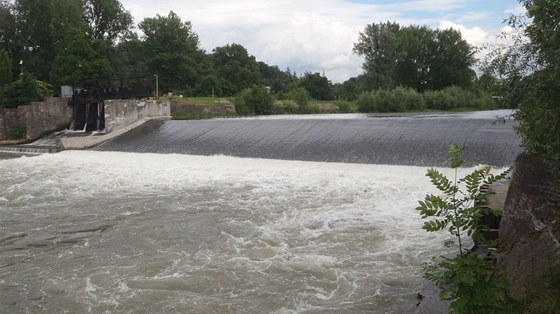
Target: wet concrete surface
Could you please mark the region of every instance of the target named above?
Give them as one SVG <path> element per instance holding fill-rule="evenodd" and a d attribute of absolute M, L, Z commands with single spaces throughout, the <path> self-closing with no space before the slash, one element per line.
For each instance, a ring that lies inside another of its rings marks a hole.
<path fill-rule="evenodd" d="M 466 166 L 485 164 L 500 167 L 512 165 L 516 156 L 521 152 L 519 138 L 513 129 L 513 120 L 506 120 L 505 124 L 494 124 L 495 116 L 504 115 L 503 111 L 465 114 L 430 114 L 374 117 L 354 114 L 342 115 L 292 116 L 175 121 L 157 121 L 147 124 L 105 144 L 98 146 L 95 150 L 129 152 L 172 153 L 202 155 L 228 155 L 242 157 L 332 162 L 429 166 L 447 166 L 449 145 L 467 145 L 464 157 Z"/>

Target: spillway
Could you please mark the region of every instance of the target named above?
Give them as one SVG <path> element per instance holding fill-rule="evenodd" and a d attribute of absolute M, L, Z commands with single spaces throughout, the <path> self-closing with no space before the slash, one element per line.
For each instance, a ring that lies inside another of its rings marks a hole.
<path fill-rule="evenodd" d="M 447 151 L 451 144 L 467 146 L 464 156 L 467 165 L 487 164 L 500 167 L 513 164 L 515 157 L 520 153 L 519 140 L 512 127 L 512 120 L 502 124 L 493 123 L 497 117 L 512 113 L 509 110 L 458 114 L 427 114 L 392 117 L 372 117 L 364 115 L 339 115 L 281 116 L 239 119 L 222 119 L 156 122 L 95 148 L 104 151 L 169 153 L 204 155 L 221 155 L 256 158 L 333 162 L 430 166 L 446 166 L 448 158 Z"/>

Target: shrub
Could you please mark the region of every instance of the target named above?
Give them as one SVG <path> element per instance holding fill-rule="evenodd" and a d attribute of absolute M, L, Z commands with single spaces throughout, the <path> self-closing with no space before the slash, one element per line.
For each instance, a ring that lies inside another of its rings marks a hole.
<path fill-rule="evenodd" d="M 424 222 L 423 229 L 429 232 L 448 230 L 457 240 L 446 241 L 445 246 L 449 247 L 457 246 L 458 252 L 457 256 L 452 258 L 444 257 L 434 258 L 432 262 L 425 266 L 425 278 L 436 283 L 441 288 L 440 298 L 451 301 L 451 309 L 458 313 L 507 313 L 510 299 L 507 294 L 508 285 L 503 271 L 495 266 L 496 256 L 480 255 L 467 249 L 465 243 L 466 238 L 470 237 L 476 241 L 483 241 L 483 235 L 477 224 L 483 214 L 499 214 L 490 208 L 478 206 L 478 204 L 487 203 L 488 192 L 481 192 L 480 187 L 484 184 L 490 184 L 501 178 L 490 174 L 490 167 L 486 166 L 475 171 L 460 179 L 457 178 L 457 170 L 463 163 L 459 156 L 463 149 L 453 146 L 448 150 L 451 156 L 451 166 L 455 171 L 454 179 L 449 179 L 435 169 L 429 169 L 427 175 L 443 196 L 435 195 L 427 195 L 418 208 L 423 219 L 430 219 Z M 464 185 L 464 190 L 459 187 Z"/>
<path fill-rule="evenodd" d="M 304 88 L 300 87 L 289 92 L 288 95 L 288 99 L 292 100 L 296 103 L 299 108 L 300 113 L 307 113 L 308 104 L 311 99 L 311 97 L 307 90 Z"/>
<path fill-rule="evenodd" d="M 338 106 L 340 114 L 341 113 L 350 113 L 354 111 L 354 109 L 349 101 L 340 100 L 336 102 L 337 107 Z"/>
<path fill-rule="evenodd" d="M 436 91 L 428 91 L 424 93 L 425 102 L 428 108 L 440 110 L 449 110 L 470 108 L 475 109 L 493 109 L 497 106 L 490 95 L 480 90 L 471 91 L 455 86 L 451 86 L 442 90 Z"/>
<path fill-rule="evenodd" d="M 376 92 L 370 91 L 372 92 L 363 92 L 358 98 L 356 102 L 358 106 L 358 111 L 361 112 L 376 112 L 377 110 L 377 96 Z"/>
<path fill-rule="evenodd" d="M 6 86 L 2 97 L 0 97 L 0 107 L 15 108 L 21 105 L 25 105 L 31 102 L 44 100 L 45 98 L 53 95 L 52 89 L 50 85 L 42 81 L 36 80 L 30 73 L 24 73 L 20 79 L 11 83 Z"/>
<path fill-rule="evenodd" d="M 236 111 L 240 114 L 249 114 L 253 113 L 259 115 L 263 115 L 272 114 L 274 109 L 274 103 L 273 105 L 274 97 L 268 91 L 265 87 L 261 86 L 255 86 L 244 91 L 241 95 L 236 101 Z"/>

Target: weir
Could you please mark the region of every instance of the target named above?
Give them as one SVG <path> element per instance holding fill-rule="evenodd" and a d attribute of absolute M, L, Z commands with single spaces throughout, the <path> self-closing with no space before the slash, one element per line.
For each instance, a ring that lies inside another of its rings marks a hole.
<path fill-rule="evenodd" d="M 511 121 L 498 125 L 493 123 L 497 114 L 505 116 L 506 112 L 494 111 L 463 114 L 424 114 L 388 117 L 370 116 L 357 114 L 339 115 L 277 116 L 269 117 L 153 122 L 95 148 L 102 151 L 206 155 L 223 155 L 241 157 L 331 162 L 432 166 L 447 166 L 448 152 L 449 145 L 463 145 L 467 146 L 464 156 L 467 166 L 486 164 L 498 167 L 511 166 L 520 151 L 520 140 L 513 130 Z"/>

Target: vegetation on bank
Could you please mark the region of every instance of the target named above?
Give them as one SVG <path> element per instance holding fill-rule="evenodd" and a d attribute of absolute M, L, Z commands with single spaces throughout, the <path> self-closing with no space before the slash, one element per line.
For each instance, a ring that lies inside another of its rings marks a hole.
<path fill-rule="evenodd" d="M 4 98 L 0 105 L 9 108 L 21 103 L 10 98 L 6 91 L 12 82 L 20 80 L 23 73 L 29 73 L 57 94 L 60 86 L 87 81 L 112 79 L 129 76 L 144 77 L 147 87 L 154 90 L 157 76 L 160 94 L 172 93 L 186 97 L 211 97 L 226 98 L 238 103 L 241 112 L 260 114 L 281 113 L 312 113 L 333 110 L 314 105 L 314 101 L 336 102 L 340 112 L 354 112 L 354 102 L 365 94 L 374 94 L 381 104 L 359 109 L 364 112 L 379 111 L 399 111 L 427 109 L 456 109 L 456 104 L 448 104 L 447 93 L 438 92 L 452 86 L 471 91 L 476 94 L 497 92 L 493 84 L 484 84 L 472 69 L 476 61 L 474 57 L 475 48 L 469 45 L 458 31 L 433 29 L 427 26 L 404 26 L 391 22 L 367 25 L 354 46 L 354 52 L 364 57 L 363 74 L 340 83 L 333 83 L 320 73 L 314 72 L 298 73 L 259 61 L 240 44 L 232 43 L 206 52 L 200 46 L 200 41 L 191 24 L 172 11 L 165 15 L 145 18 L 138 23 L 138 32 L 134 31 L 133 18 L 119 0 L 61 0 L 55 1 L 12 0 L 0 2 L 0 65 L 0 97 Z M 274 106 L 245 104 L 248 90 L 260 89 L 265 85 L 276 101 L 281 101 Z M 402 92 L 401 88 L 422 94 L 424 100 L 414 104 L 408 102 L 402 107 L 398 94 L 396 103 L 392 105 L 393 94 Z M 466 106 L 475 109 L 483 107 L 480 103 Z"/>

